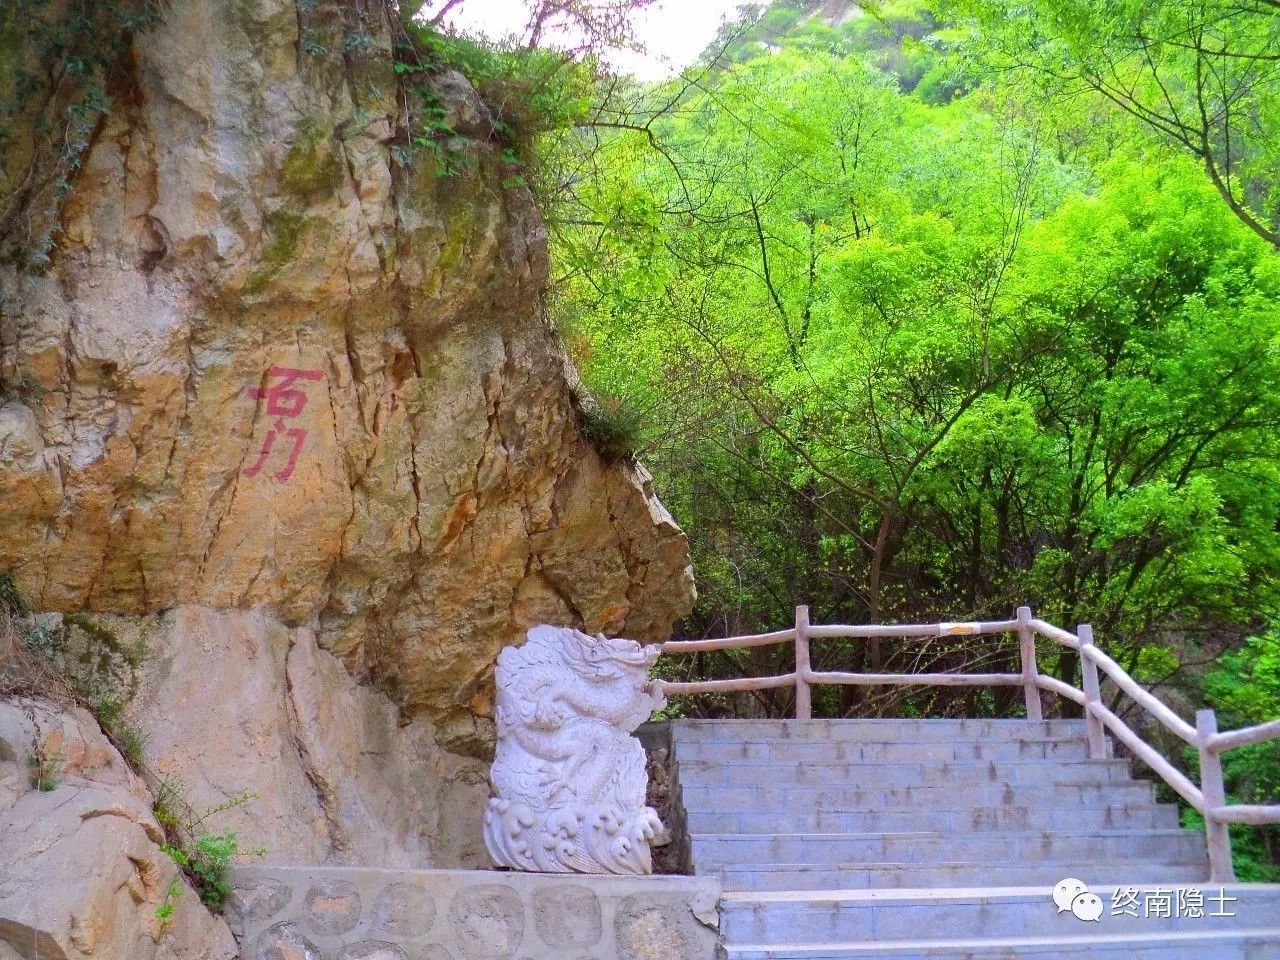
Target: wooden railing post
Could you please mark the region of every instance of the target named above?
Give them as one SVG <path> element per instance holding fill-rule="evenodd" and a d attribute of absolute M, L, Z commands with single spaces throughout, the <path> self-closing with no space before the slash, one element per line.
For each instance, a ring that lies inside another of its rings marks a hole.
<path fill-rule="evenodd" d="M 1210 883 L 1233 883 L 1235 879 L 1228 824 L 1215 818 L 1212 810 L 1225 805 L 1225 787 L 1220 754 L 1209 747 L 1209 739 L 1219 732 L 1215 713 L 1211 708 L 1196 712 L 1196 725 L 1199 743 L 1200 786 L 1203 794 L 1205 826 L 1210 868 Z"/>
<path fill-rule="evenodd" d="M 809 628 L 809 609 L 807 605 L 797 605 L 795 616 L 795 667 L 796 677 L 795 686 L 796 720 L 811 720 L 812 712 L 810 683 L 807 678 L 811 670 L 808 628 Z"/>
<path fill-rule="evenodd" d="M 1077 635 L 1079 639 L 1083 691 L 1085 695 L 1084 709 L 1088 735 L 1089 755 L 1091 759 L 1106 759 L 1106 744 L 1105 729 L 1101 718 L 1093 711 L 1093 704 L 1101 705 L 1100 688 L 1097 664 L 1085 652 L 1095 643 L 1090 624 L 1080 624 L 1077 628 Z"/>
<path fill-rule="evenodd" d="M 1039 689 L 1037 685 L 1038 669 L 1036 660 L 1035 633 L 1031 626 L 1032 612 L 1030 606 L 1017 607 L 1016 617 L 1020 644 L 1021 668 L 1027 717 L 1031 721 L 1041 721 L 1043 716 Z"/>

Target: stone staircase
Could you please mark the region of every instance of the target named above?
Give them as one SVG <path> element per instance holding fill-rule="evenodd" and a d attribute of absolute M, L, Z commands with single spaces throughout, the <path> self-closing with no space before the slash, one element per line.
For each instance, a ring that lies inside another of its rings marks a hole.
<path fill-rule="evenodd" d="M 957 720 L 791 721 L 675 721 L 671 728 L 677 828 L 688 868 L 722 880 L 721 947 L 727 960 L 828 960 L 881 957 L 897 960 L 1059 960 L 1280 960 L 1280 886 L 1209 886 L 1204 836 L 1178 827 L 1176 808 L 1156 803 L 1151 784 L 1132 779 L 1126 760 L 1089 760 L 1084 721 Z M 1058 910 L 1049 895 L 1054 885 L 1068 876 L 1083 881 L 1103 900 L 1103 917 L 1095 923 Z M 1146 916 L 1149 893 L 1177 902 L 1201 896 L 1204 916 Z M 1137 917 L 1111 912 L 1118 887 L 1138 888 Z"/>

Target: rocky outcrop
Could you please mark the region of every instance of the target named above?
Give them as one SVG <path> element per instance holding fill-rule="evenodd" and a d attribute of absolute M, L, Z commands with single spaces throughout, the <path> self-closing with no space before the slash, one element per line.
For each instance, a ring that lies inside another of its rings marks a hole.
<path fill-rule="evenodd" d="M 208 912 L 160 845 L 165 838 L 151 811 L 151 797 L 85 710 L 57 709 L 39 701 L 0 702 L 0 958 L 96 958 L 108 960 L 232 960 L 237 948 L 225 923 Z M 174 910 L 165 925 L 156 911 L 169 898 Z M 28 762 L 34 756 L 42 757 L 42 770 Z"/>
<path fill-rule="evenodd" d="M 259 801 L 231 815 L 247 841 L 265 843 L 279 860 L 468 865 L 479 859 L 481 765 L 492 743 L 492 667 L 498 652 L 540 621 L 656 641 L 691 607 L 692 584 L 685 541 L 636 464 L 605 462 L 581 436 L 570 386 L 573 377 L 540 303 L 547 270 L 545 229 L 483 102 L 460 75 L 444 70 L 398 78 L 391 46 L 400 22 L 380 1 L 172 0 L 159 26 L 136 37 L 108 89 L 114 106 L 97 127 L 64 204 L 49 267 L 37 275 L 0 272 L 0 562 L 39 611 L 86 611 L 145 650 L 128 714 L 150 737 L 147 762 L 184 778 L 197 806 L 242 789 L 257 790 Z M 425 110 L 450 134 L 414 148 Z"/>

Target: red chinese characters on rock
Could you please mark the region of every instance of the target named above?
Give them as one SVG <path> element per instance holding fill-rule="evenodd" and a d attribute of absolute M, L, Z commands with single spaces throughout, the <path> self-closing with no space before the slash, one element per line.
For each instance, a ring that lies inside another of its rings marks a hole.
<path fill-rule="evenodd" d="M 276 482 L 287 482 L 295 469 L 308 432 L 299 426 L 286 425 L 285 420 L 297 417 L 303 411 L 308 399 L 305 390 L 292 386 L 300 381 L 323 381 L 323 372 L 316 370 L 273 366 L 268 370 L 265 381 L 279 380 L 272 386 L 245 388 L 248 395 L 256 399 L 267 399 L 266 414 L 276 418 L 268 432 L 256 461 L 244 471 L 246 476 L 253 477 L 259 474 L 270 457 L 279 437 L 285 436 L 292 444 L 284 464 L 274 475 Z"/>

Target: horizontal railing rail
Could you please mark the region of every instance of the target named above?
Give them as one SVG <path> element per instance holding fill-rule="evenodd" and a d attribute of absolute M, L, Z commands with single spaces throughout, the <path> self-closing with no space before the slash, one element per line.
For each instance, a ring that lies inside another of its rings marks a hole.
<path fill-rule="evenodd" d="M 904 625 L 811 625 L 807 606 L 797 606 L 794 628 L 747 636 L 663 643 L 662 654 L 682 654 L 793 643 L 796 667 L 792 672 L 772 676 L 684 682 L 660 681 L 665 695 L 750 691 L 794 687 L 796 719 L 811 719 L 813 684 L 862 685 L 1021 686 L 1028 719 L 1042 720 L 1041 691 L 1065 698 L 1084 708 L 1090 759 L 1107 757 L 1106 735 L 1108 731 L 1204 817 L 1212 883 L 1234 882 L 1228 824 L 1280 824 L 1280 805 L 1227 804 L 1221 757 L 1228 750 L 1280 739 L 1280 720 L 1228 732 L 1218 732 L 1214 710 L 1198 710 L 1194 727 L 1133 678 L 1094 643 L 1091 625 L 1079 624 L 1075 634 L 1033 616 L 1029 607 L 1019 607 L 1014 620 Z M 834 638 L 855 639 L 994 635 L 1017 634 L 1020 643 L 1020 673 L 971 673 L 955 672 L 903 674 L 818 671 L 811 667 L 810 640 Z M 1103 675 L 1120 691 L 1171 732 L 1199 752 L 1200 781 L 1198 786 L 1101 700 L 1101 679 Z M 1038 671 L 1036 653 L 1037 635 L 1080 653 L 1082 689 Z"/>

